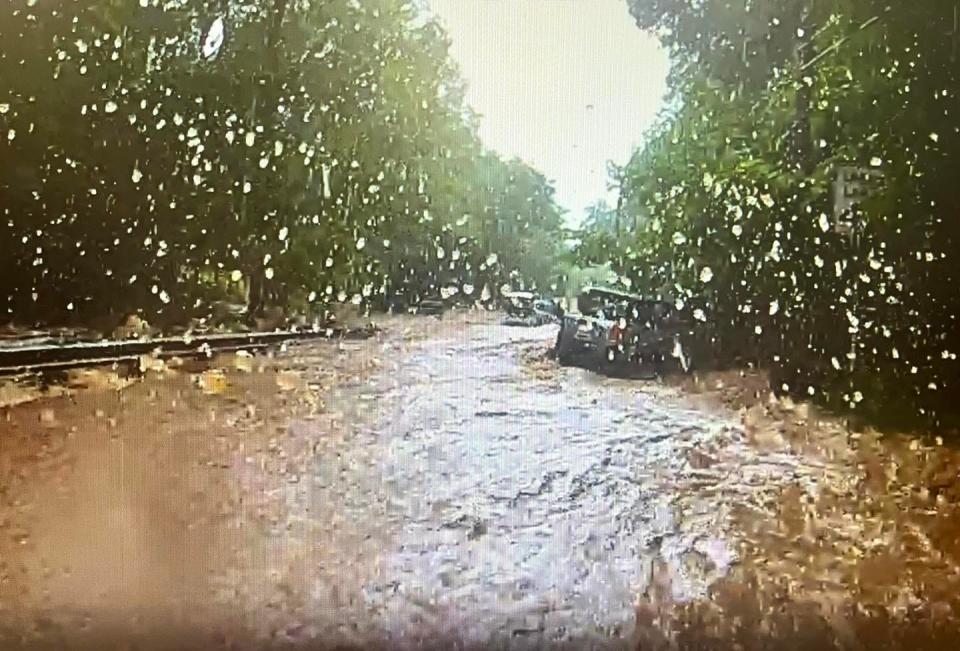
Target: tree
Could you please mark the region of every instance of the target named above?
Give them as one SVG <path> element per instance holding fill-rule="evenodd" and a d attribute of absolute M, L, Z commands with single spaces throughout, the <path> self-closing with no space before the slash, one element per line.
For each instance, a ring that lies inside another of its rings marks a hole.
<path fill-rule="evenodd" d="M 950 160 L 959 153 L 960 135 L 952 125 L 957 91 L 952 11 L 948 6 L 900 7 L 869 0 L 714 3 L 657 0 L 630 4 L 639 26 L 657 29 L 675 56 L 672 108 L 641 151 L 610 181 L 630 188 L 626 209 L 644 224 L 635 235 L 603 243 L 615 268 L 651 292 L 666 285 L 673 287 L 684 310 L 710 315 L 717 351 L 750 355 L 777 370 L 777 388 L 813 395 L 833 405 L 879 413 L 893 404 L 901 417 L 937 420 L 955 409 L 950 403 L 958 343 L 956 278 L 949 261 L 957 257 L 957 228 L 942 212 L 957 200 L 957 185 L 949 180 Z M 854 215 L 837 215 L 833 200 L 838 169 L 850 165 L 879 170 L 884 175 Z M 943 38 L 921 38 L 926 24 Z"/>
<path fill-rule="evenodd" d="M 410 0 L 333 1 L 318 3 L 263 0 L 176 3 L 60 0 L 36 4 L 10 3 L 0 10 L 0 72 L 9 83 L 0 105 L 0 162 L 10 173 L 0 180 L 0 205 L 4 222 L 0 308 L 15 321 L 84 322 L 104 313 L 138 310 L 170 322 L 209 316 L 211 300 L 227 291 L 247 293 L 252 313 L 266 304 L 309 306 L 318 313 L 336 301 L 380 303 L 401 286 L 418 296 L 451 284 L 464 289 L 483 275 L 498 283 L 512 276 L 537 284 L 550 275 L 561 221 L 548 183 L 528 166 L 487 153 L 476 135 L 476 120 L 463 102 L 463 86 L 448 55 L 448 39 L 436 22 L 422 19 Z M 507 224 L 515 225 L 517 238 L 501 237 Z"/>

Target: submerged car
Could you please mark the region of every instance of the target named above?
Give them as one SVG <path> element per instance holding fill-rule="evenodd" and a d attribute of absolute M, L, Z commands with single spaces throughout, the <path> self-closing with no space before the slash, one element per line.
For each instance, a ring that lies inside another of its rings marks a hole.
<path fill-rule="evenodd" d="M 609 374 L 629 374 L 646 371 L 661 375 L 675 359 L 685 370 L 691 366 L 681 340 L 695 334 L 695 325 L 681 314 L 669 300 L 651 299 L 610 288 L 588 287 L 577 297 L 577 311 L 564 314 L 554 348 L 555 355 L 561 364 L 568 365 L 579 363 Z"/>

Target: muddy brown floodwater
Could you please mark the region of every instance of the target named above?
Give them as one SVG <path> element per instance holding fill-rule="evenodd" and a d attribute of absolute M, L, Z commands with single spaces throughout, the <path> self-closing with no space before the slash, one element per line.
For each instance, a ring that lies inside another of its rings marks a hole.
<path fill-rule="evenodd" d="M 0 414 L 0 648 L 364 648 L 586 648 L 960 649 L 956 618 L 960 569 L 958 454 L 940 440 L 850 431 L 807 406 L 753 399 L 757 376 L 717 373 L 680 384 L 612 380 L 544 358 L 554 328 L 507 328 L 480 314 L 432 319 L 390 318 L 383 333 L 372 340 L 298 345 L 268 357 L 231 356 L 152 369 L 142 381 L 127 383 L 103 370 L 72 375 L 66 393 L 6 408 Z"/>

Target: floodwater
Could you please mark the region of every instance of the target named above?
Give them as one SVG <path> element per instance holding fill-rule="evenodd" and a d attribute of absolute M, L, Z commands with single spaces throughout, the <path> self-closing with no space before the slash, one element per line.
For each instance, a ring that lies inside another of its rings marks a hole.
<path fill-rule="evenodd" d="M 268 358 L 233 356 L 156 368 L 132 384 L 102 370 L 71 376 L 64 393 L 0 410 L 0 648 L 554 648 L 945 648 L 960 648 L 956 618 L 960 568 L 958 455 L 942 441 L 851 432 L 807 407 L 760 401 L 738 412 L 735 391 L 750 387 L 751 377 L 718 374 L 688 386 L 609 379 L 544 358 L 554 327 L 510 328 L 476 314 L 435 319 L 392 318 L 383 334 L 371 340 L 299 344 Z"/>

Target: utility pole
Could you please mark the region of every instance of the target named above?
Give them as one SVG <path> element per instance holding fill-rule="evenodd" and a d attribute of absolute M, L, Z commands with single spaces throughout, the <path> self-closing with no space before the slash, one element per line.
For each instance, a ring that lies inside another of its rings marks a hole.
<path fill-rule="evenodd" d="M 615 234 L 618 244 L 621 236 L 621 216 L 623 205 L 623 187 L 621 181 L 619 188 L 617 204 L 615 212 Z"/>
<path fill-rule="evenodd" d="M 621 214 L 623 205 L 624 183 L 624 169 L 609 160 L 607 167 L 607 175 L 612 179 L 613 183 L 608 182 L 607 188 L 611 190 L 615 188 L 618 192 L 617 204 L 614 215 L 614 224 L 615 236 L 618 242 L 621 235 Z"/>
<path fill-rule="evenodd" d="M 623 269 L 623 263 L 621 241 L 622 234 L 623 215 L 622 215 L 625 203 L 625 168 L 612 162 L 608 162 L 608 176 L 612 178 L 613 183 L 608 182 L 608 189 L 616 189 L 618 194 L 616 207 L 614 211 L 614 224 L 615 246 L 617 252 L 616 259 L 611 261 L 615 264 L 618 274 L 622 273 Z"/>
<path fill-rule="evenodd" d="M 958 44 L 958 27 L 960 27 L 960 0 L 954 2 L 953 15 L 952 46 L 951 62 L 955 63 L 957 58 Z"/>

